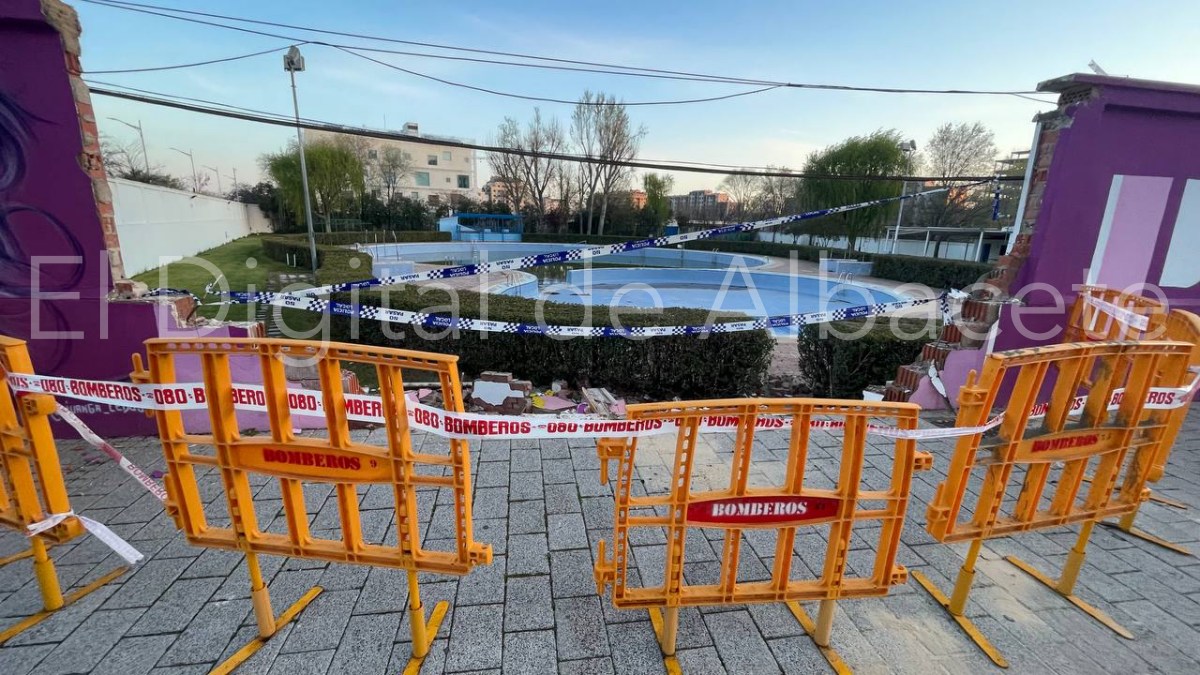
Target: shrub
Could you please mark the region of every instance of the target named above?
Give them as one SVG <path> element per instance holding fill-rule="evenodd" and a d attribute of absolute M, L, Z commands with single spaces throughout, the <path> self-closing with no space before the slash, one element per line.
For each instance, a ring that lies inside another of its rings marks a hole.
<path fill-rule="evenodd" d="M 928 258 L 916 256 L 875 254 L 866 257 L 873 262 L 872 277 L 895 280 L 910 283 L 918 283 L 935 289 L 964 288 L 979 281 L 990 273 L 992 269 L 991 264 L 965 261 L 958 261 Z"/>
<path fill-rule="evenodd" d="M 857 331 L 862 330 L 865 320 L 837 322 L 825 325 L 809 325 L 802 328 L 798 337 L 799 367 L 801 378 L 814 396 L 834 398 L 861 398 L 862 392 L 869 385 L 882 384 L 895 378 L 898 366 L 914 362 L 923 345 L 937 335 L 936 323 L 922 319 L 876 318 L 872 329 L 860 336 Z M 845 339 L 845 335 L 853 335 L 857 339 Z"/>
<path fill-rule="evenodd" d="M 527 232 L 522 234 L 522 240 L 526 242 L 539 243 L 585 244 L 600 245 L 618 243 L 634 239 L 639 239 L 644 237 L 631 237 L 615 235 L 589 235 L 564 233 L 560 234 L 554 233 L 535 233 Z"/>
<path fill-rule="evenodd" d="M 759 392 L 764 382 L 775 340 L 764 330 L 702 336 L 661 336 L 635 340 L 616 337 L 558 339 L 546 336 L 464 331 L 437 339 L 424 339 L 410 325 L 390 325 L 387 333 L 382 321 L 358 320 L 357 332 L 352 330 L 354 319 L 331 315 L 331 339 L 362 344 L 408 348 L 459 355 L 462 371 L 476 374 L 488 370 L 508 371 L 519 377 L 543 384 L 556 378 L 608 387 L 627 395 L 696 398 L 745 395 Z M 486 298 L 488 320 L 535 323 L 539 304 L 547 324 L 584 325 L 589 307 L 575 304 L 545 303 L 525 298 L 491 295 Z M 447 289 L 408 286 L 397 289 L 337 294 L 332 299 L 413 311 L 453 304 Z M 619 321 L 626 326 L 704 324 L 709 312 L 695 309 L 667 309 L 659 313 L 622 310 Z M 482 317 L 480 293 L 457 291 L 458 315 L 466 317 Z M 611 326 L 607 307 L 594 307 L 589 325 Z M 738 316 L 724 315 L 720 320 L 736 320 Z"/>
<path fill-rule="evenodd" d="M 326 285 L 369 278 L 373 275 L 373 257 L 368 253 L 355 251 L 345 247 L 318 244 L 317 249 L 318 262 L 317 281 L 318 285 Z M 262 250 L 264 255 L 276 261 L 292 264 L 301 269 L 308 269 L 311 265 L 310 249 L 306 236 L 277 236 L 262 237 Z"/>

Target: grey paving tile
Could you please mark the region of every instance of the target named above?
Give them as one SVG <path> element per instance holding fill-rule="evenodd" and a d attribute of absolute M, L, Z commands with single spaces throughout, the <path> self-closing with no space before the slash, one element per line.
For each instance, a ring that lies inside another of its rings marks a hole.
<path fill-rule="evenodd" d="M 407 574 L 404 569 L 378 568 L 371 568 L 353 610 L 353 614 L 387 613 L 405 610 L 407 599 Z"/>
<path fill-rule="evenodd" d="M 99 589 L 78 601 L 55 612 L 48 618 L 12 638 L 5 643 L 6 647 L 45 643 L 57 643 L 63 641 L 119 588 L 114 583 Z M 12 622 L 41 610 L 40 594 L 36 605 L 14 618 Z M 31 582 L 34 592 L 38 593 L 35 583 Z"/>
<path fill-rule="evenodd" d="M 509 577 L 506 584 L 506 600 L 504 618 L 504 630 L 508 632 L 554 628 L 554 612 L 551 595 L 550 576 Z"/>
<path fill-rule="evenodd" d="M 201 578 L 197 579 L 180 579 L 170 586 L 163 594 L 139 619 L 128 633 L 130 635 L 148 635 L 182 631 L 192 620 L 222 582 L 222 578 Z"/>
<path fill-rule="evenodd" d="M 172 634 L 123 637 L 104 657 L 91 672 L 94 675 L 134 675 L 150 672 L 156 663 L 178 636 Z"/>
<path fill-rule="evenodd" d="M 402 617 L 401 613 L 351 616 L 329 668 L 329 673 L 360 673 L 364 675 L 375 673 L 382 674 L 387 672 L 393 646 Z"/>
<path fill-rule="evenodd" d="M 94 612 L 35 669 L 35 673 L 47 675 L 61 675 L 67 673 L 88 672 L 96 666 L 144 611 L 139 608 L 131 609 Z"/>
<path fill-rule="evenodd" d="M 510 537 L 510 552 L 507 558 L 507 571 L 510 576 L 517 575 L 550 574 L 548 547 L 545 534 L 530 534 L 528 535 L 514 535 Z"/>
<path fill-rule="evenodd" d="M 306 607 L 296 620 L 296 624 L 285 642 L 282 653 L 336 649 L 340 643 L 359 593 L 358 589 L 346 591 L 327 591 L 322 593 Z"/>
<path fill-rule="evenodd" d="M 502 661 L 503 643 L 502 630 L 504 606 L 500 605 L 481 605 L 477 606 L 458 607 L 455 612 L 449 647 L 445 667 L 447 672 L 457 672 L 501 667 Z"/>
<path fill-rule="evenodd" d="M 545 504 L 540 500 L 510 502 L 509 509 L 509 531 L 510 535 L 542 533 L 547 531 L 546 523 Z"/>
<path fill-rule="evenodd" d="M 677 650 L 676 657 L 683 673 L 708 673 L 717 674 L 727 672 L 715 648 L 711 647 L 699 647 L 688 649 Z M 812 673 L 820 671 L 813 670 L 811 671 L 794 671 L 797 672 Z"/>
<path fill-rule="evenodd" d="M 738 672 L 760 674 L 780 672 L 780 668 L 771 655 L 770 648 L 755 629 L 751 615 L 744 610 L 705 615 L 705 621 L 721 659 L 724 663 L 737 664 Z"/>
<path fill-rule="evenodd" d="M 581 513 L 581 506 L 577 487 L 573 484 L 552 484 L 544 486 L 544 491 L 546 506 L 546 512 L 550 514 Z"/>
<path fill-rule="evenodd" d="M 57 647 L 57 643 L 47 643 L 22 646 L 6 646 L 0 649 L 0 672 L 13 675 L 25 675 L 30 672 L 51 652 Z"/>
<path fill-rule="evenodd" d="M 569 549 L 585 549 L 589 548 L 585 524 L 582 515 L 578 513 L 564 513 L 547 515 L 548 543 L 550 551 Z"/>
<path fill-rule="evenodd" d="M 565 597 L 594 596 L 596 592 L 591 555 L 587 549 L 555 551 L 550 553 L 551 578 L 553 590 L 553 597 L 558 598 Z"/>
<path fill-rule="evenodd" d="M 459 580 L 456 604 L 465 605 L 496 604 L 504 602 L 506 570 L 506 556 L 494 556 L 491 564 L 479 566 Z"/>
<path fill-rule="evenodd" d="M 217 657 L 222 653 L 244 620 L 251 612 L 250 602 L 241 600 L 208 602 L 158 662 L 158 666 L 169 666 L 214 663 Z"/>
<path fill-rule="evenodd" d="M 329 667 L 335 655 L 334 650 L 326 650 L 322 651 L 308 651 L 300 653 L 282 654 L 277 657 L 269 672 L 273 675 L 323 675 L 329 671 Z"/>
<path fill-rule="evenodd" d="M 608 629 L 610 643 L 613 647 L 612 652 L 613 665 L 616 673 L 643 674 L 656 674 L 665 673 L 662 651 L 658 643 L 650 623 L 646 621 L 610 625 Z"/>
<path fill-rule="evenodd" d="M 608 657 L 594 658 L 564 661 L 559 661 L 559 675 L 613 675 L 614 669 L 612 659 Z"/>
<path fill-rule="evenodd" d="M 599 598 L 593 597 L 563 598 L 554 600 L 554 615 L 559 658 L 567 660 L 610 655 L 610 649 Z"/>
<path fill-rule="evenodd" d="M 504 634 L 503 672 L 507 675 L 540 675 L 544 673 L 553 673 L 557 668 L 557 658 L 555 638 L 553 631 L 543 630 Z"/>

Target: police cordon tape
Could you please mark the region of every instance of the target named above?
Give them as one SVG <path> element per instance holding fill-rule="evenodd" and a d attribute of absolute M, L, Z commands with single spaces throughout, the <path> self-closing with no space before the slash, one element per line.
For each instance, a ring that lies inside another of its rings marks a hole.
<path fill-rule="evenodd" d="M 698 325 L 670 326 L 599 327 L 531 324 L 449 316 L 332 301 L 310 296 L 287 293 L 268 293 L 262 302 L 274 306 L 364 319 L 457 330 L 526 334 L 537 334 L 560 337 L 621 337 L 634 338 L 725 333 L 793 327 L 876 316 L 937 301 L 944 317 L 949 313 L 948 295 L 944 293 L 934 298 L 921 298 L 854 306 L 825 311 L 786 315 L 776 315 L 741 321 L 720 322 Z"/>
<path fill-rule="evenodd" d="M 559 416 L 539 415 L 493 415 L 448 411 L 423 404 L 409 398 L 405 405 L 410 428 L 443 437 L 460 439 L 595 438 L 618 438 L 676 434 L 675 423 L 658 420 L 623 420 L 584 415 Z M 151 384 L 101 381 L 22 374 L 9 374 L 8 383 L 15 391 L 42 393 L 142 410 L 202 410 L 208 407 L 205 389 L 202 383 Z M 986 432 L 1000 423 L 998 416 L 981 426 L 905 430 L 886 426 L 868 425 L 867 432 L 873 435 L 897 439 L 926 439 L 960 437 Z M 364 394 L 344 394 L 347 420 L 383 425 L 385 421 L 382 398 Z M 1188 404 L 1200 385 L 1200 376 L 1195 376 L 1190 386 L 1174 388 L 1155 387 L 1150 390 L 1146 408 L 1160 410 L 1175 409 Z M 291 413 L 298 416 L 325 417 L 324 406 L 320 390 L 289 389 L 287 399 Z M 265 389 L 261 385 L 236 384 L 230 390 L 231 402 L 236 409 L 254 412 L 267 412 Z M 703 419 L 699 428 L 700 433 L 730 432 L 740 424 L 738 416 L 711 416 Z M 791 417 L 761 416 L 756 424 L 758 429 L 791 429 Z M 813 420 L 811 429 L 840 430 L 845 425 L 839 421 Z M 1125 392 L 1119 389 L 1113 392 L 1107 406 L 1109 410 L 1118 408 Z M 1082 395 L 1073 401 L 1071 413 L 1081 413 L 1086 400 Z M 1038 404 L 1031 412 L 1031 417 L 1044 417 L 1046 404 Z"/>
<path fill-rule="evenodd" d="M 587 248 L 577 248 L 490 262 L 460 265 L 401 275 L 367 279 L 299 290 L 293 295 L 319 295 L 385 285 L 473 276 L 493 272 L 515 270 L 546 265 L 580 262 L 594 258 L 672 245 L 737 233 L 749 232 L 792 223 L 917 198 L 948 191 L 948 186 L 906 195 L 811 211 L 764 220 L 732 224 L 700 231 L 622 242 L 614 244 Z M 269 302 L 278 294 L 266 292 L 253 293 L 230 292 L 223 295 L 234 303 Z M 986 181 L 960 186 L 964 188 L 982 184 Z"/>

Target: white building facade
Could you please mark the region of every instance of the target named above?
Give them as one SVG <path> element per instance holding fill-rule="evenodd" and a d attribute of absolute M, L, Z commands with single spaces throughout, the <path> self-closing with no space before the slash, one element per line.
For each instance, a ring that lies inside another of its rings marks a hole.
<path fill-rule="evenodd" d="M 432 204 L 445 203 L 454 195 L 476 199 L 480 198 L 481 188 L 476 175 L 476 150 L 439 144 L 435 141 L 465 142 L 461 139 L 420 133 L 417 122 L 409 122 L 404 125 L 403 134 L 411 136 L 418 136 L 430 143 L 362 137 L 356 137 L 356 142 L 365 142 L 364 167 L 368 175 L 367 190 L 380 190 L 380 186 L 372 180 L 373 164 L 381 158 L 386 148 L 398 148 L 409 163 L 409 170 L 400 178 L 395 193 L 411 199 Z M 334 140 L 343 135 L 335 132 L 312 130 L 305 133 L 309 141 Z"/>

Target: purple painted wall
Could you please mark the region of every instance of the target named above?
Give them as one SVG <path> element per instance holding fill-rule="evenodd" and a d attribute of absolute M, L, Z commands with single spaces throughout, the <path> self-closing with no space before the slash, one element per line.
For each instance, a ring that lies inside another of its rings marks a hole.
<path fill-rule="evenodd" d="M 1172 306 L 1193 309 L 1200 304 L 1200 277 L 1172 271 L 1164 280 L 1164 266 L 1180 271 L 1196 255 L 1200 224 L 1194 208 L 1182 208 L 1186 190 L 1193 202 L 1200 193 L 1200 87 L 1170 83 L 1076 74 L 1042 83 L 1038 89 L 1061 94 L 1059 111 L 1043 117 L 1041 152 L 1052 151 L 1029 254 L 1009 290 L 1014 293 L 1033 283 L 1047 284 L 1063 294 L 1068 308 L 1075 295 L 1071 288 L 1088 280 L 1123 288 L 1136 281 L 1160 285 Z M 1026 328 L 1045 333 L 1063 322 L 1065 311 L 1044 313 L 1053 306 L 1049 293 L 1036 293 L 1026 298 L 1028 308 L 1003 312 L 996 350 L 1059 341 L 1062 333 L 1042 338 L 1023 337 L 1014 323 L 1015 314 Z"/>

